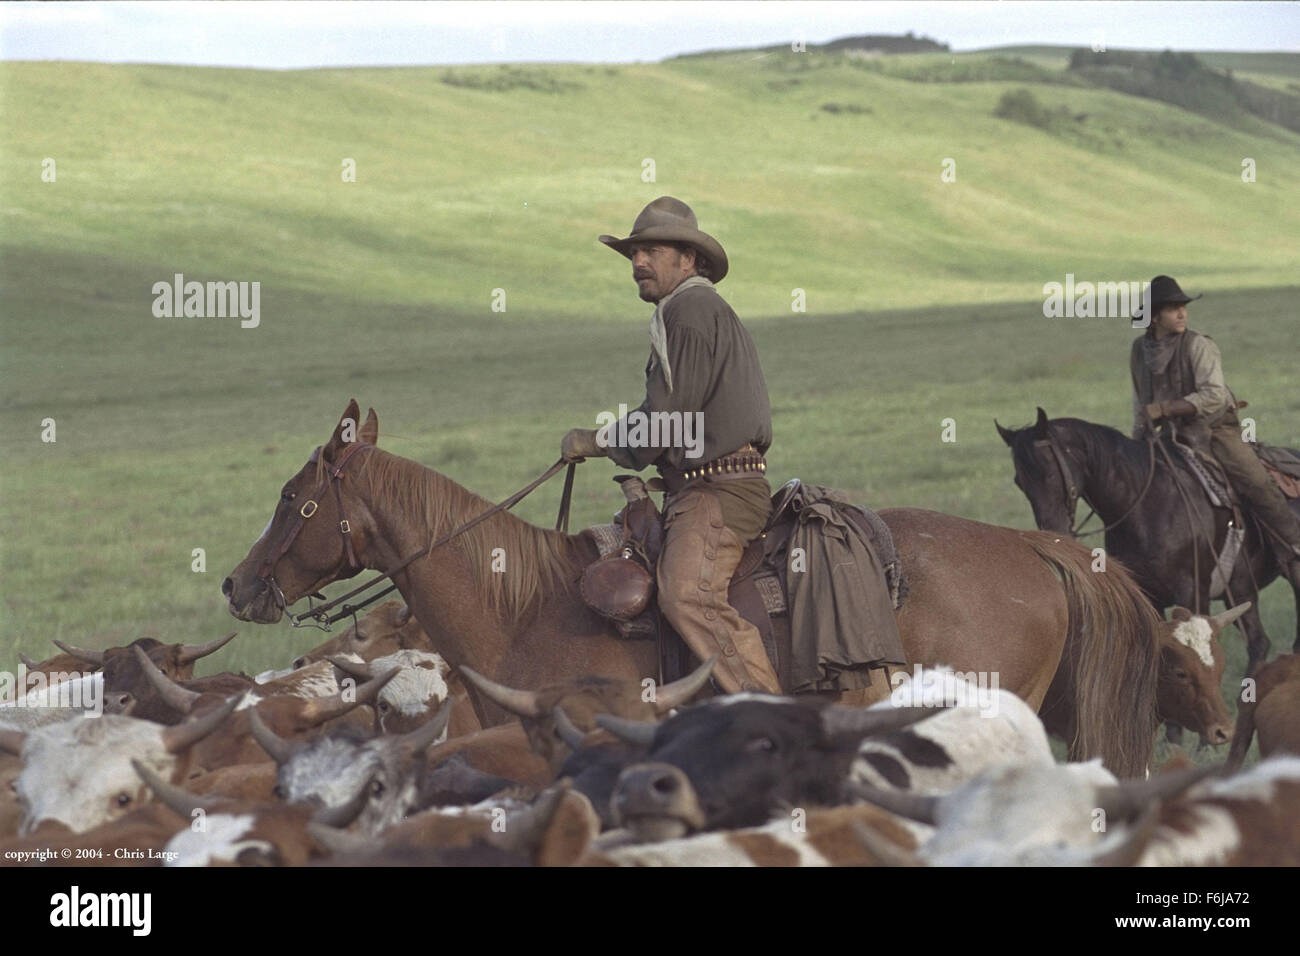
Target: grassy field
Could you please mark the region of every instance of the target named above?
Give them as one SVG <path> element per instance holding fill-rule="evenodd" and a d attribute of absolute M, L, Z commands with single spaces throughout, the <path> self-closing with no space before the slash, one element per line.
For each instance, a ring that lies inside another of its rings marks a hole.
<path fill-rule="evenodd" d="M 1158 102 L 1027 78 L 922 83 L 865 68 L 849 56 L 724 56 L 647 65 L 333 70 L 287 72 L 47 63 L 0 63 L 0 215 L 0 436 L 3 440 L 0 663 L 48 653 L 50 637 L 101 647 L 144 636 L 207 641 L 232 627 L 218 585 L 264 526 L 281 484 L 327 435 L 350 396 L 379 410 L 382 444 L 499 499 L 553 462 L 564 429 L 594 425 L 597 411 L 640 401 L 649 309 L 635 297 L 628 264 L 595 242 L 602 231 L 624 235 L 644 202 L 666 193 L 684 197 L 728 250 L 733 269 L 720 289 L 754 331 L 773 395 L 773 482 L 796 476 L 844 488 L 871 506 L 917 505 L 1017 527 L 1033 524 L 993 425 L 1029 422 L 1036 407 L 1128 427 L 1130 327 L 1123 319 L 1044 319 L 1042 284 L 1065 279 L 1135 280 L 1166 271 L 1206 298 L 1191 307 L 1192 325 L 1223 343 L 1228 380 L 1258 418 L 1261 441 L 1300 446 L 1300 395 L 1294 386 L 1300 210 L 1289 200 L 1300 138 L 1280 128 L 1228 128 Z M 152 284 L 180 272 L 188 279 L 261 281 L 261 326 L 242 330 L 237 319 L 154 318 Z M 206 667 L 281 667 L 319 634 L 243 624 L 241 637 Z M 992 116 L 1001 94 L 1026 85 L 1045 106 L 1087 115 L 1072 131 L 1049 133 Z M 604 521 L 621 502 L 607 462 L 581 468 L 573 515 L 578 524 Z M 1275 650 L 1289 649 L 1295 619 L 1288 595 L 1275 586 L 1262 602 Z M 522 503 L 518 513 L 541 524 L 552 520 L 559 482 Z M 1283 79 L 1295 63 L 1261 60 L 1250 68 Z M 1245 660 L 1235 634 L 1228 642 L 1230 684 Z M 1241 182 L 1241 158 L 1256 159 L 1258 182 Z M 957 443 L 940 442 L 940 421 L 957 420 Z M 807 293 L 807 313 L 791 312 L 792 289 Z M 56 420 L 57 442 L 39 440 L 44 418 Z M 207 572 L 191 571 L 193 548 L 206 550 Z M 956 160 L 956 182 L 940 181 L 944 158 Z M 57 181 L 41 182 L 44 158 L 56 160 Z M 345 158 L 356 160 L 356 183 L 340 180 Z M 493 289 L 505 289 L 507 311 L 491 311 Z M 645 158 L 655 161 L 656 182 L 641 181 Z"/>

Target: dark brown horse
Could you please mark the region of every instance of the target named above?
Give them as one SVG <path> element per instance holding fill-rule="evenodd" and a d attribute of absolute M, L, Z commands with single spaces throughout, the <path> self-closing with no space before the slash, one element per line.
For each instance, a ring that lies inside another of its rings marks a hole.
<path fill-rule="evenodd" d="M 1101 756 L 1117 775 L 1140 775 L 1146 768 L 1154 738 L 1158 618 L 1126 573 L 1092 574 L 1087 551 L 1054 535 L 1002 528 L 918 509 L 890 509 L 881 513 L 893 533 L 909 583 L 909 595 L 897 618 L 908 661 L 996 675 L 1000 686 L 1039 708 L 1055 680 L 1070 693 L 1073 757 Z M 598 555 L 592 536 L 540 529 L 502 511 L 395 573 L 393 582 L 449 663 L 468 666 L 512 687 L 531 688 L 588 673 L 638 679 L 658 672 L 654 642 L 621 640 L 613 626 L 582 603 L 576 584 L 582 569 Z M 295 602 L 363 569 L 393 569 L 438 537 L 489 508 L 489 503 L 431 469 L 376 448 L 379 427 L 373 408 L 351 444 L 343 440 L 345 423 L 355 430 L 360 410 L 353 400 L 328 443 L 286 484 L 269 526 L 221 586 L 234 617 L 272 624 Z M 510 715 L 490 705 L 485 708 L 486 725 L 504 722 Z M 889 692 L 881 679 L 866 696 L 874 700 Z"/>
<path fill-rule="evenodd" d="M 1208 614 L 1211 574 L 1231 516 L 1225 509 L 1212 509 L 1200 485 L 1180 457 L 1171 453 L 1177 472 L 1172 474 L 1163 454 L 1143 441 L 1133 441 L 1112 427 L 1072 418 L 1049 419 L 1040 407 L 1035 424 L 1018 430 L 996 426 L 1013 457 L 1016 483 L 1029 500 L 1038 528 L 1068 534 L 1074 526 L 1076 501 L 1082 499 L 1110 529 L 1105 534 L 1106 553 L 1124 562 L 1159 609 L 1178 605 Z M 1258 593 L 1281 573 L 1273 550 L 1264 539 L 1256 520 L 1248 518 L 1245 542 L 1221 597 L 1227 607 L 1249 600 L 1252 605 L 1238 621 L 1247 641 L 1250 675 L 1266 658 L 1271 644 L 1260 619 Z M 1300 610 L 1300 581 L 1291 581 L 1297 605 Z M 1295 649 L 1300 650 L 1300 622 L 1298 618 Z M 1290 506 L 1300 514 L 1300 502 L 1292 501 Z"/>

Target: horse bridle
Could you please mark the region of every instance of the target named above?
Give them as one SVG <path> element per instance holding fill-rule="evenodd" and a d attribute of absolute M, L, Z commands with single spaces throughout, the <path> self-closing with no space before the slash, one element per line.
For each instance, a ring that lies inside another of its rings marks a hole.
<path fill-rule="evenodd" d="M 272 592 L 280 609 L 288 609 L 282 589 L 274 578 L 274 567 L 293 545 L 308 521 L 319 509 L 318 499 L 323 497 L 329 485 L 333 484 L 338 509 L 339 529 L 343 542 L 348 571 L 361 570 L 353 548 L 350 523 L 344 515 L 341 485 L 344 468 L 352 456 L 362 447 L 372 447 L 362 442 L 352 442 L 347 445 L 333 465 L 328 464 L 325 478 L 312 495 L 298 509 L 283 539 L 271 555 L 263 560 L 256 574 Z M 318 463 L 323 449 L 319 445 L 309 459 L 308 464 Z"/>
<path fill-rule="evenodd" d="M 1129 507 L 1117 520 L 1098 529 L 1084 533 L 1080 530 L 1095 513 L 1095 508 L 1090 506 L 1090 510 L 1083 520 L 1076 523 L 1074 518 L 1077 502 L 1081 496 L 1078 483 L 1075 479 L 1074 472 L 1070 469 L 1068 456 L 1057 444 L 1049 430 L 1045 439 L 1034 440 L 1035 447 L 1048 446 L 1060 471 L 1066 493 L 1066 506 L 1070 521 L 1069 534 L 1076 539 L 1106 532 L 1116 527 L 1129 517 L 1144 498 L 1152 483 L 1155 470 L 1155 437 L 1147 437 L 1150 459 L 1147 479 L 1142 490 Z"/>

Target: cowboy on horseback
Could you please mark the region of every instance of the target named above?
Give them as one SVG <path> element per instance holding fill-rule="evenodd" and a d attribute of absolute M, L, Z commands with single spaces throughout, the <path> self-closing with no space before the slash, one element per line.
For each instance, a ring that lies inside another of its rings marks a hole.
<path fill-rule="evenodd" d="M 657 570 L 659 610 L 700 660 L 718 656 L 714 673 L 724 692 L 757 691 L 780 693 L 780 685 L 757 628 L 743 619 L 727 600 L 728 587 L 747 544 L 760 534 L 771 512 L 771 494 L 762 457 L 772 442 L 769 397 L 753 340 L 714 286 L 728 274 L 728 259 L 719 241 L 698 229 L 695 215 L 687 204 L 666 195 L 645 206 L 625 240 L 602 234 L 599 240 L 630 260 L 641 300 L 657 304 L 650 327 L 651 353 L 646 368 L 646 396 L 641 405 L 605 429 L 573 429 L 564 436 L 560 452 L 567 461 L 606 456 L 618 464 L 638 471 L 653 463 L 667 493 L 664 509 L 665 538 Z M 645 428 L 646 422 L 668 421 L 673 415 L 703 423 L 694 443 L 675 438 L 669 429 Z"/>
<path fill-rule="evenodd" d="M 1219 348 L 1212 339 L 1187 328 L 1187 303 L 1200 297 L 1187 297 L 1173 278 L 1161 275 L 1150 281 L 1150 321 L 1145 334 L 1134 341 L 1129 362 L 1134 390 L 1134 439 L 1144 440 L 1157 428 L 1173 432 L 1182 443 L 1209 454 L 1220 463 L 1229 482 L 1257 517 L 1274 532 L 1280 565 L 1294 578 L 1300 571 L 1300 522 L 1254 452 L 1243 439 L 1236 411 L 1239 406 L 1224 379 Z"/>

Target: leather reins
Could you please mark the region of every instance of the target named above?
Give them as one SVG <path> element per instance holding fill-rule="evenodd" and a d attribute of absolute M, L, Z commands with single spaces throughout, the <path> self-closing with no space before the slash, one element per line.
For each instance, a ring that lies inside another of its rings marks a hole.
<path fill-rule="evenodd" d="M 1049 430 L 1047 438 L 1035 441 L 1035 445 L 1046 444 L 1051 451 L 1060 471 L 1066 492 L 1066 506 L 1070 521 L 1069 535 L 1076 539 L 1106 532 L 1118 526 L 1131 515 L 1144 498 L 1151 486 L 1155 471 L 1155 437 L 1148 437 L 1149 462 L 1148 473 L 1144 486 L 1132 503 L 1119 518 L 1101 528 L 1082 533 L 1082 528 L 1095 513 L 1095 509 L 1090 504 L 1090 511 L 1082 520 L 1076 523 L 1074 519 L 1075 510 L 1081 493 L 1073 472 L 1068 463 L 1068 457 L 1058 445 Z"/>
<path fill-rule="evenodd" d="M 328 631 L 331 625 L 382 598 L 398 587 L 394 584 L 356 604 L 343 603 L 389 579 L 419 559 L 495 514 L 511 508 L 567 465 L 568 469 L 555 529 L 567 533 L 572 489 L 576 465 L 561 458 L 527 486 L 401 561 L 398 565 L 339 597 L 305 612 L 287 615 L 292 627 L 313 626 Z M 375 447 L 363 441 L 348 444 L 335 463 L 329 466 L 323 482 L 297 512 L 284 538 L 271 555 L 263 560 L 256 575 L 273 593 L 280 607 L 288 610 L 284 595 L 274 576 L 274 566 L 290 549 L 306 523 L 319 509 L 318 499 L 323 497 L 329 485 L 333 484 L 337 502 L 340 533 L 343 539 L 348 571 L 361 569 L 352 545 L 350 522 L 344 516 L 341 486 L 345 466 L 359 449 Z M 317 446 L 308 463 L 318 461 L 323 448 Z M 343 609 L 332 615 L 326 613 L 341 604 Z"/>

